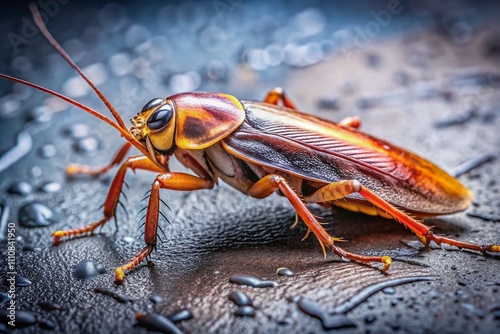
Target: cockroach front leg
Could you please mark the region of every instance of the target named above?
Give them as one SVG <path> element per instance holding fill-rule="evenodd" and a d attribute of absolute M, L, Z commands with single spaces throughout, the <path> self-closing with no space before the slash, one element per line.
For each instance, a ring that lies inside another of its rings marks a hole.
<path fill-rule="evenodd" d="M 113 167 L 118 164 L 122 162 L 130 148 L 131 148 L 132 144 L 126 141 L 118 151 L 112 160 L 109 164 L 103 167 L 99 168 L 93 168 L 88 166 L 73 164 L 68 165 L 66 169 L 66 173 L 70 176 L 77 174 L 86 174 L 94 176 L 102 175 L 108 171 Z"/>
<path fill-rule="evenodd" d="M 104 205 L 103 213 L 104 217 L 100 220 L 84 227 L 62 231 L 64 230 L 55 231 L 52 235 L 54 238 L 54 243 L 57 244 L 61 238 L 66 237 L 75 236 L 87 233 L 92 233 L 98 227 L 103 225 L 113 217 L 115 216 L 116 210 L 119 203 L 119 198 L 121 194 L 126 172 L 129 168 L 133 170 L 138 169 L 146 170 L 156 172 L 165 172 L 161 169 L 146 156 L 137 156 L 135 157 L 129 157 L 121 166 L 114 178 L 110 186 Z M 113 161 L 116 161 L 116 159 L 121 153 L 125 154 L 129 147 L 124 145 Z M 97 174 L 101 173 L 96 170 Z M 102 170 L 106 168 L 105 166 Z"/>
<path fill-rule="evenodd" d="M 156 246 L 157 242 L 157 238 L 158 220 L 160 212 L 160 204 L 159 190 L 164 189 L 188 191 L 213 188 L 214 184 L 213 180 L 209 179 L 205 179 L 189 174 L 177 172 L 166 172 L 158 175 L 153 183 L 147 209 L 145 223 L 144 240 L 147 245 L 126 264 L 115 269 L 116 281 L 118 283 L 122 282 L 125 276 L 125 272 L 134 268 L 147 257 Z"/>
<path fill-rule="evenodd" d="M 343 198 L 352 193 L 358 193 L 380 210 L 384 211 L 398 221 L 406 226 L 414 232 L 422 243 L 427 246 L 432 246 L 437 245 L 446 250 L 455 250 L 466 249 L 476 251 L 483 253 L 490 252 L 500 252 L 500 245 L 479 245 L 461 241 L 447 237 L 435 235 L 428 226 L 412 218 L 400 210 L 396 208 L 371 191 L 359 182 L 355 180 L 346 180 L 332 183 L 318 190 L 313 194 L 304 199 L 308 202 L 312 202 L 316 203 L 329 202 Z"/>
<path fill-rule="evenodd" d="M 275 174 L 269 174 L 264 177 L 253 185 L 248 192 L 249 195 L 256 198 L 264 198 L 270 195 L 277 190 L 280 190 L 288 199 L 298 214 L 303 220 L 308 227 L 315 235 L 319 241 L 322 247 L 326 246 L 330 250 L 343 259 L 347 259 L 362 263 L 381 262 L 384 264 L 382 271 L 386 271 L 392 262 L 391 258 L 388 256 L 376 257 L 378 256 L 365 256 L 349 252 L 335 244 L 335 241 L 341 241 L 342 239 L 330 236 L 309 210 L 300 198 L 293 190 L 283 177 Z"/>

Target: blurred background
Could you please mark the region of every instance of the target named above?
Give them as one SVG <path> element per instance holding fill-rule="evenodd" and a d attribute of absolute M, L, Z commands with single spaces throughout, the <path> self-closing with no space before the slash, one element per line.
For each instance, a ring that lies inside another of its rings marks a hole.
<path fill-rule="evenodd" d="M 167 214 L 174 224 L 165 226 L 166 238 L 153 257 L 155 268 L 142 266 L 127 277 L 125 286 L 113 285 L 113 270 L 143 247 L 138 233 L 140 201 L 155 176 L 148 173 L 129 175 L 128 216 L 119 211 L 120 229 L 115 234 L 113 223 L 95 238 L 79 238 L 51 248 L 51 231 L 82 226 L 100 218 L 99 206 L 104 200 L 111 177 L 66 179 L 65 165 L 75 162 L 99 166 L 107 163 L 122 141 L 112 128 L 57 99 L 21 85 L 0 80 L 0 229 L 3 234 L 8 223 L 16 222 L 18 273 L 32 282 L 26 287 L 19 286 L 17 306 L 34 317 L 26 332 L 46 328 L 62 332 L 146 331 L 133 325 L 135 312 L 148 311 L 165 315 L 188 308 L 195 318 L 177 323 L 186 332 L 314 332 L 343 327 L 345 332 L 491 332 L 500 327 L 498 258 L 485 258 L 467 253 L 420 250 L 411 234 L 394 222 L 338 210 L 333 212 L 313 208 L 331 227 L 330 233 L 347 238 L 346 248 L 366 254 L 388 254 L 399 260 L 388 277 L 372 268 L 341 262 L 329 255 L 326 262 L 314 238 L 301 242 L 306 228 L 291 229 L 294 213 L 284 199 L 275 196 L 265 201 L 252 200 L 223 185 L 215 190 L 196 193 L 161 192 L 173 211 Z M 475 203 L 467 212 L 426 222 L 439 232 L 478 242 L 499 242 L 498 166 L 500 89 L 500 3 L 493 1 L 257 1 L 235 0 L 193 1 L 90 1 L 53 0 L 36 2 L 52 34 L 127 121 L 151 99 L 188 91 L 225 92 L 242 99 L 262 100 L 268 90 L 282 85 L 301 110 L 333 121 L 358 114 L 363 120 L 363 130 L 413 150 L 452 172 L 469 160 L 487 162 L 459 178 L 475 193 Z M 60 92 L 108 115 L 102 102 L 41 36 L 34 24 L 26 1 L 2 1 L 0 16 L 0 71 Z M 271 289 L 242 288 L 227 281 L 234 274 L 249 274 L 278 281 L 280 287 Z M 230 292 L 242 289 L 254 300 L 254 317 L 235 317 L 236 306 L 226 298 Z M 431 277 L 435 280 L 382 291 L 367 299 L 360 292 L 376 283 L 397 286 L 400 278 Z M 91 280 L 75 276 L 74 267 L 87 260 L 107 270 Z M 323 323 L 296 306 L 300 297 L 312 301 L 325 311 Z M 92 290 L 99 286 L 131 297 L 135 302 L 121 304 Z M 341 313 L 343 318 L 331 315 L 355 296 L 364 302 Z M 289 266 L 296 275 L 288 279 L 274 274 L 279 266 Z M 39 305 L 45 301 L 60 305 L 50 312 Z"/>

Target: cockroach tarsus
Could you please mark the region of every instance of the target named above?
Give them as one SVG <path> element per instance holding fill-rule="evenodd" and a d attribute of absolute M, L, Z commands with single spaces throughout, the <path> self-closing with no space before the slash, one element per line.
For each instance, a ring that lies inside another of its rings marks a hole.
<path fill-rule="evenodd" d="M 323 250 L 328 249 L 343 259 L 364 263 L 382 263 L 384 273 L 392 263 L 390 256 L 369 256 L 352 253 L 336 245 L 341 239 L 330 236 L 307 207 L 307 203 L 317 203 L 324 206 L 336 205 L 352 211 L 394 219 L 409 228 L 425 246 L 440 246 L 446 250 L 464 249 L 481 252 L 500 253 L 500 245 L 480 245 L 433 234 L 430 228 L 422 223 L 423 218 L 461 211 L 467 208 L 472 200 L 470 192 L 457 180 L 430 162 L 406 150 L 358 131 L 361 124 L 359 118 L 348 118 L 337 124 L 300 112 L 280 88 L 272 89 L 262 102 L 240 100 L 228 94 L 194 92 L 153 99 L 132 119 L 132 127 L 128 130 L 120 116 L 96 86 L 88 79 L 47 30 L 34 4 L 30 8 L 36 23 L 46 38 L 72 67 L 84 78 L 110 110 L 116 122 L 89 107 L 44 87 L 2 74 L 0 76 L 48 93 L 80 108 L 114 127 L 127 141 L 108 165 L 98 169 L 75 165 L 68 166 L 67 172 L 96 175 L 107 172 L 111 167 L 121 164 L 111 184 L 104 206 L 102 219 L 87 226 L 53 233 L 55 244 L 65 237 L 89 234 L 115 216 L 127 169 L 142 169 L 158 174 L 152 185 L 145 218 L 144 237 L 146 246 L 127 263 L 115 269 L 117 283 L 123 281 L 125 274 L 149 256 L 157 244 L 160 200 L 159 189 L 189 191 L 212 188 L 221 180 L 238 190 L 255 198 L 265 198 L 278 191 L 286 197 L 312 233 L 316 236 Z M 168 163 L 172 154 L 185 166 L 193 171 L 195 175 L 170 171 Z M 131 146 L 136 147 L 144 155 L 125 158 Z"/>

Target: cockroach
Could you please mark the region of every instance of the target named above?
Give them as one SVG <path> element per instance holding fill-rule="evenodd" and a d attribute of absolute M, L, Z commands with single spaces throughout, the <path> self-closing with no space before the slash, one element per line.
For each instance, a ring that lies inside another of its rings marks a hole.
<path fill-rule="evenodd" d="M 500 253 L 500 245 L 480 245 L 434 234 L 430 228 L 422 223 L 423 218 L 453 213 L 464 210 L 472 203 L 471 192 L 457 180 L 429 161 L 397 146 L 359 131 L 360 121 L 355 117 L 336 123 L 300 112 L 280 88 L 272 89 L 262 102 L 240 100 L 228 94 L 197 92 L 176 94 L 165 99 L 157 98 L 150 100 L 131 121 L 132 125 L 129 130 L 120 116 L 100 91 L 70 58 L 48 31 L 33 3 L 30 8 L 36 23 L 46 38 L 65 59 L 94 90 L 115 118 L 116 122 L 89 107 L 51 90 L 20 79 L 1 74 L 0 76 L 45 92 L 71 103 L 114 127 L 127 141 L 108 165 L 99 169 L 71 164 L 66 172 L 98 175 L 106 172 L 113 166 L 122 163 L 112 182 L 105 202 L 102 219 L 87 226 L 53 233 L 55 244 L 63 238 L 91 233 L 114 217 L 127 170 L 140 169 L 158 173 L 152 185 L 145 218 L 144 248 L 127 263 L 115 269 L 116 282 L 124 281 L 125 273 L 133 269 L 156 248 L 159 213 L 160 189 L 190 191 L 212 188 L 221 180 L 243 193 L 256 198 L 266 198 L 277 191 L 285 196 L 308 228 L 317 238 L 324 251 L 328 249 L 343 259 L 363 263 L 382 263 L 384 273 L 392 263 L 390 256 L 369 256 L 352 253 L 337 245 L 341 238 L 331 237 L 306 206 L 311 202 L 326 206 L 337 206 L 348 210 L 395 219 L 410 229 L 425 246 L 439 246 L 447 250 L 470 250 L 484 253 Z M 196 175 L 170 171 L 169 160 L 173 155 Z M 143 155 L 124 158 L 132 146 L 136 147 Z"/>

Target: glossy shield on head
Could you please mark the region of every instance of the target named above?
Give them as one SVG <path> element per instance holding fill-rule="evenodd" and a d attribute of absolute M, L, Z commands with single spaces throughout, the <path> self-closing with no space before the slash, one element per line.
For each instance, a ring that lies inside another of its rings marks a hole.
<path fill-rule="evenodd" d="M 175 142 L 178 147 L 184 149 L 204 149 L 223 139 L 239 127 L 245 119 L 245 109 L 239 100 L 230 95 L 218 93 L 201 93 L 182 93 L 170 97 L 169 100 L 173 102 L 176 112 L 176 129 Z"/>

